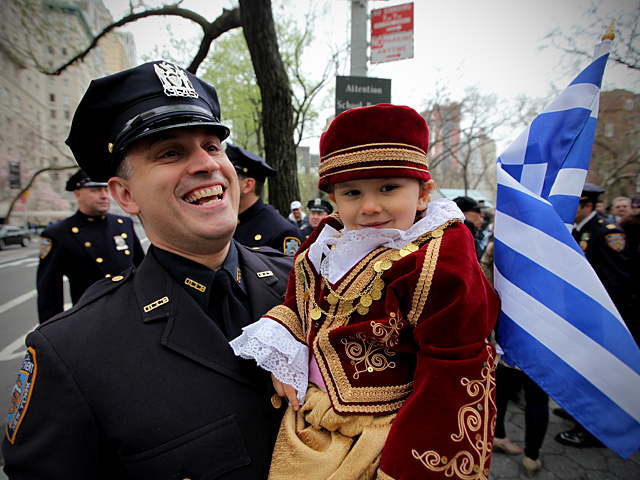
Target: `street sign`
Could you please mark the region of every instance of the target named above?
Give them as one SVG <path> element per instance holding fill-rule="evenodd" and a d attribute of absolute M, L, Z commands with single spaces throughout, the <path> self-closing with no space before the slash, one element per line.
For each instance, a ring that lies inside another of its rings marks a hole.
<path fill-rule="evenodd" d="M 386 8 L 372 10 L 371 15 L 371 63 L 381 63 L 409 58 L 413 58 L 413 31 L 414 29 L 413 2 Z"/>
<path fill-rule="evenodd" d="M 336 95 L 335 114 L 336 116 L 344 111 L 355 108 L 391 102 L 391 79 L 387 79 L 371 77 L 341 76 L 336 76 Z"/>

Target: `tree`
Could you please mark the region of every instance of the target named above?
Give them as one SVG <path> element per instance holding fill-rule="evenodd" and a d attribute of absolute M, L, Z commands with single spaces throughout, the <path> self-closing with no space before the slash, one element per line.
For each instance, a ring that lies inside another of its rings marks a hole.
<path fill-rule="evenodd" d="M 506 101 L 500 101 L 495 94 L 483 96 L 476 87 L 467 88 L 462 99 L 455 101 L 451 100 L 448 91 L 437 85 L 435 96 L 426 102 L 423 114 L 430 128 L 429 168 L 438 185 L 443 188 L 460 188 L 466 191 L 480 188 L 485 191 L 496 192 L 495 166 L 497 158 L 496 142 L 506 136 L 507 128 L 520 125 L 520 116 L 516 115 L 513 107 L 508 106 Z"/>

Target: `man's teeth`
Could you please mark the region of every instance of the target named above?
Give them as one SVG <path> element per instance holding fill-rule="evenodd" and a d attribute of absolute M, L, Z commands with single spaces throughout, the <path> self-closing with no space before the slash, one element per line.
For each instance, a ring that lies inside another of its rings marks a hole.
<path fill-rule="evenodd" d="M 194 203 L 203 198 L 213 197 L 211 200 L 200 204 L 205 205 L 218 202 L 222 199 L 223 190 L 221 186 L 213 186 L 215 187 L 206 188 L 196 191 L 193 194 L 186 198 L 187 203 Z"/>

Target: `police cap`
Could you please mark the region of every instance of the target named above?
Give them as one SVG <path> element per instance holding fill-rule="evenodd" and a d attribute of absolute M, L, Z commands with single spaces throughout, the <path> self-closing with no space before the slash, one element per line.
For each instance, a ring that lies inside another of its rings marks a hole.
<path fill-rule="evenodd" d="M 589 183 L 585 183 L 580 199 L 580 202 L 590 202 L 597 203 L 600 194 L 605 192 L 605 189 L 597 185 Z"/>
<path fill-rule="evenodd" d="M 455 197 L 454 201 L 463 213 L 464 212 L 475 210 L 480 213 L 482 205 L 478 204 L 475 200 L 470 197 L 466 196 Z"/>
<path fill-rule="evenodd" d="M 226 153 L 229 159 L 238 173 L 264 183 L 266 177 L 272 177 L 276 175 L 277 171 L 266 163 L 261 157 L 238 146 L 231 144 L 227 144 L 226 149 Z"/>
<path fill-rule="evenodd" d="M 178 127 L 205 125 L 213 126 L 221 142 L 229 135 L 229 129 L 220 123 L 220 108 L 215 88 L 174 64 L 164 61 L 155 61 L 92 81 L 76 110 L 66 143 L 72 151 L 78 163 L 94 181 L 105 181 L 115 174 L 123 153 L 127 147 L 137 140 L 157 132 Z"/>
<path fill-rule="evenodd" d="M 333 208 L 329 202 L 325 200 L 320 198 L 316 198 L 308 201 L 307 208 L 308 206 L 309 211 L 314 211 L 319 212 L 323 211 L 329 214 L 333 213 Z"/>
<path fill-rule="evenodd" d="M 109 185 L 105 182 L 93 182 L 85 172 L 81 169 L 80 169 L 68 179 L 65 189 L 70 192 L 81 188 L 88 187 L 105 187 Z"/>

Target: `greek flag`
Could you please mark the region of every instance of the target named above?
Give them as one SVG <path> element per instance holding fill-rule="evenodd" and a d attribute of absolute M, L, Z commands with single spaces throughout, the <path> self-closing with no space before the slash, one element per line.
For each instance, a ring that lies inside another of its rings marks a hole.
<path fill-rule="evenodd" d="M 497 328 L 497 338 L 509 364 L 516 364 L 584 427 L 611 449 L 626 459 L 640 447 L 640 352 L 617 310 L 571 234 L 579 199 L 586 177 L 595 135 L 601 83 L 611 41 L 607 39 L 597 46 L 593 61 L 531 124 L 498 158 L 498 185 L 495 224 L 495 287 L 501 299 L 502 308 Z"/>

